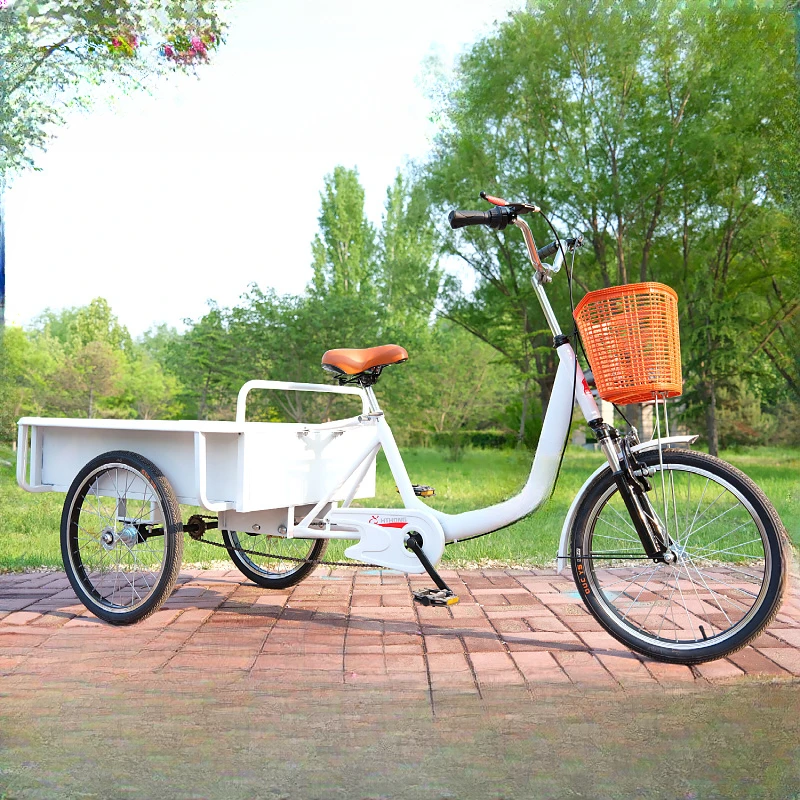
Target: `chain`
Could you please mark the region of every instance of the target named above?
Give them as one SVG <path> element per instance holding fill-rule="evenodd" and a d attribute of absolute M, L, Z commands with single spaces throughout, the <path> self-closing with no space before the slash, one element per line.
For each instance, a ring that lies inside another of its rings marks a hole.
<path fill-rule="evenodd" d="M 356 568 L 363 567 L 382 569 L 387 569 L 381 565 L 350 561 L 346 562 L 332 561 L 327 561 L 320 559 L 301 558 L 262 552 L 244 548 L 240 546 L 234 547 L 229 547 L 225 544 L 212 541 L 202 537 L 197 537 L 192 536 L 193 540 L 216 547 L 224 549 L 229 552 L 232 550 L 243 554 L 260 556 L 279 560 L 296 562 L 300 564 L 307 564 Z"/>

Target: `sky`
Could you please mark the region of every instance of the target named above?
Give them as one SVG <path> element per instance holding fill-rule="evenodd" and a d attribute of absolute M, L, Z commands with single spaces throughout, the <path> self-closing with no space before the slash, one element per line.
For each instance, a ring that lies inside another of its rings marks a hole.
<path fill-rule="evenodd" d="M 180 327 L 183 320 L 202 317 L 209 298 L 226 307 L 235 304 L 251 282 L 281 293 L 302 293 L 311 276 L 311 243 L 316 230 L 323 179 L 337 164 L 357 168 L 365 190 L 367 217 L 379 225 L 389 184 L 406 163 L 426 157 L 435 131 L 431 102 L 426 95 L 424 62 L 433 55 L 449 70 L 460 53 L 524 0 L 405 0 L 400 4 L 363 0 L 293 0 L 234 0 L 226 42 L 198 77 L 172 76 L 149 94 L 124 95 L 112 105 L 98 104 L 90 114 L 73 113 L 32 170 L 16 177 L 6 197 L 7 320 L 27 326 L 44 310 L 82 305 L 101 295 L 135 337 L 159 322 Z"/>

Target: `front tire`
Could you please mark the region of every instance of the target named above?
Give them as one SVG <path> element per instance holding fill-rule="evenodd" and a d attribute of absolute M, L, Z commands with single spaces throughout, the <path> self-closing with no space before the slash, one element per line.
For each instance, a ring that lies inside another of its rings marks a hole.
<path fill-rule="evenodd" d="M 743 647 L 762 631 L 777 614 L 785 587 L 787 573 L 785 535 L 777 513 L 761 490 L 745 474 L 715 457 L 690 451 L 664 450 L 662 474 L 657 450 L 636 456 L 639 462 L 656 469 L 649 498 L 662 526 L 670 536 L 675 563 L 657 563 L 647 557 L 609 471 L 601 473 L 590 486 L 577 512 L 571 535 L 571 562 L 576 585 L 589 610 L 606 631 L 631 649 L 657 660 L 690 665 L 724 657 Z"/>

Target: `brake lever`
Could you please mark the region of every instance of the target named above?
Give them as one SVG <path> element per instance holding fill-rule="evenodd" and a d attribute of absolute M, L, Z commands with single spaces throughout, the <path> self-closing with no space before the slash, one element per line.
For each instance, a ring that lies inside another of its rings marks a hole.
<path fill-rule="evenodd" d="M 488 194 L 484 191 L 480 191 L 480 197 L 493 205 L 497 206 L 510 208 L 516 214 L 537 213 L 541 211 L 540 207 L 529 203 L 510 203 L 503 199 Z"/>

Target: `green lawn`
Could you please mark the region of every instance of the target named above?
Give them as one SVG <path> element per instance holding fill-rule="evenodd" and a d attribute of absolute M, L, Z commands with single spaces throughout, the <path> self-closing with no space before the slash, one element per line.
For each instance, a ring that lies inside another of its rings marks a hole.
<path fill-rule="evenodd" d="M 567 451 L 558 484 L 552 498 L 537 514 L 493 534 L 447 548 L 443 560 L 448 564 L 553 565 L 563 519 L 575 493 L 589 474 L 602 462 L 602 454 L 571 447 Z M 430 449 L 410 449 L 402 452 L 412 481 L 433 485 L 438 493 L 431 504 L 444 511 L 458 512 L 500 501 L 514 494 L 524 483 L 530 468 L 530 456 L 525 452 L 482 450 L 467 451 L 459 462 L 448 461 L 444 452 Z M 59 527 L 63 495 L 51 493 L 29 494 L 16 487 L 13 452 L 0 445 L 0 571 L 60 566 Z M 777 508 L 795 546 L 800 548 L 800 451 L 783 449 L 756 448 L 723 453 L 723 457 L 744 471 L 759 484 Z M 382 455 L 378 464 L 377 498 L 362 504 L 382 507 L 396 507 L 402 504 Z M 224 552 L 186 539 L 185 562 L 205 564 L 225 558 Z M 345 545 L 337 541 L 328 549 L 328 558 L 341 559 Z"/>

